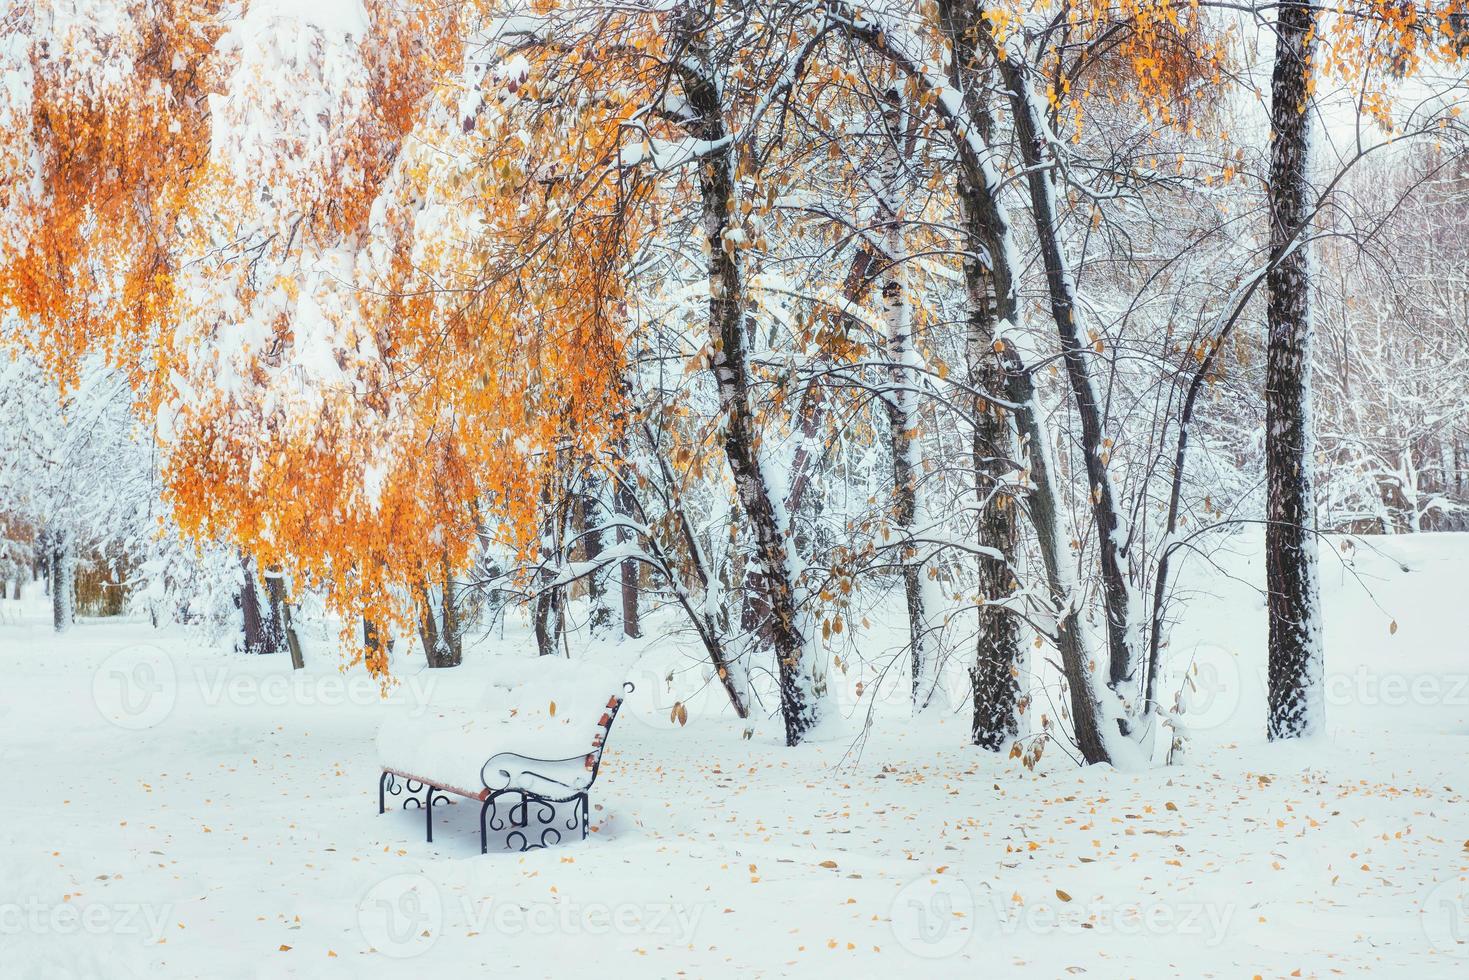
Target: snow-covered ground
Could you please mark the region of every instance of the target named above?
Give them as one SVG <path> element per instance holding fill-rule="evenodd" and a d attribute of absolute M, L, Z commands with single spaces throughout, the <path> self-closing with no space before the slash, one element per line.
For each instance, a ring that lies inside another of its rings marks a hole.
<path fill-rule="evenodd" d="M 1195 663 L 1188 759 L 1142 773 L 1077 768 L 1053 749 L 1035 772 L 967 747 L 963 712 L 914 724 L 886 709 L 858 752 L 847 735 L 789 750 L 769 723 L 749 738 L 712 696 L 692 698 L 686 726 L 669 719 L 674 697 L 658 679 L 683 654 L 664 641 L 607 653 L 633 660 L 638 690 L 615 725 L 594 800 L 592 839 L 530 853 L 479 853 L 476 805 L 438 809 L 434 844 L 427 844 L 418 811 L 377 813 L 376 731 L 387 717 L 478 701 L 493 657 L 526 655 L 530 645 L 516 625 L 477 640 L 458 670 L 431 674 L 408 662 L 388 705 L 364 674 L 339 672 L 330 646 L 314 644 L 300 675 L 281 657 L 248 658 L 203 648 L 191 634 L 136 622 L 90 621 L 57 638 L 39 597 L 0 606 L 0 974 L 19 977 L 483 975 L 851 975 L 919 968 L 926 975 L 1465 976 L 1469 955 L 1469 535 L 1370 540 L 1345 555 L 1352 567 L 1323 554 L 1330 736 L 1306 745 L 1264 743 L 1264 612 L 1249 538 L 1212 568 L 1195 558 L 1184 581 L 1193 599 L 1173 639 L 1173 655 Z"/>

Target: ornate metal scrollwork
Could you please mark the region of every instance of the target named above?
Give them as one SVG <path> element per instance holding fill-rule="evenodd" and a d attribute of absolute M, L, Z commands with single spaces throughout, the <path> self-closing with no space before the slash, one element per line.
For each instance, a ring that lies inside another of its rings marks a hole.
<path fill-rule="evenodd" d="M 484 802 L 481 809 L 481 836 L 482 854 L 488 851 L 488 832 L 508 832 L 505 838 L 505 847 L 523 852 L 559 843 L 565 839 L 564 831 L 581 830 L 582 840 L 587 836 L 587 816 L 589 809 L 585 794 L 577 794 L 565 799 L 554 799 L 512 789 L 493 792 Z M 571 813 L 564 816 L 557 806 L 572 803 Z M 507 808 L 501 804 L 501 798 L 508 796 L 514 798 Z"/>
<path fill-rule="evenodd" d="M 394 773 L 389 771 L 383 771 L 380 780 L 379 790 L 380 804 L 380 813 L 385 813 L 386 797 L 390 795 L 396 797 L 404 794 L 405 788 L 399 781 Z"/>
<path fill-rule="evenodd" d="M 406 776 L 400 781 L 396 773 L 384 770 L 380 778 L 379 791 L 380 813 L 385 812 L 387 797 L 404 797 L 400 807 L 404 810 L 415 809 L 425 811 L 427 840 L 432 843 L 432 810 L 434 806 L 456 802 L 437 787 Z"/>
<path fill-rule="evenodd" d="M 609 700 L 588 754 L 564 759 L 542 759 L 511 752 L 499 753 L 486 760 L 480 772 L 484 788 L 480 817 L 481 849 L 486 853 L 489 831 L 506 832 L 506 848 L 517 847 L 522 852 L 559 843 L 564 839 L 563 831 L 580 830 L 583 841 L 589 834 L 589 789 L 596 779 L 607 738 L 624 697 L 614 694 Z M 385 811 L 387 796 L 404 796 L 402 808 L 425 810 L 428 842 L 432 842 L 432 810 L 435 805 L 456 802 L 433 785 L 420 780 L 384 770 L 380 782 L 380 813 Z M 515 798 L 503 815 L 498 801 L 507 795 Z M 559 815 L 558 805 L 571 804 L 570 815 Z M 634 690 L 630 682 L 623 683 L 627 694 Z"/>

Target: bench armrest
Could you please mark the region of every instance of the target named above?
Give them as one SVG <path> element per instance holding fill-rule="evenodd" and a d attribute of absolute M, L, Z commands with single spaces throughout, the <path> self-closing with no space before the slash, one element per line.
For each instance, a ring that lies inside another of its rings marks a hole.
<path fill-rule="evenodd" d="M 529 766 L 553 766 L 575 763 L 582 764 L 585 760 L 585 754 L 562 759 L 543 759 L 512 752 L 501 752 L 490 757 L 482 767 L 481 778 L 485 788 L 495 791 L 512 788 L 516 776 L 530 776 L 574 790 L 580 788 L 569 783 L 554 778 L 537 771 Z"/>
<path fill-rule="evenodd" d="M 635 690 L 631 682 L 623 681 L 624 695 L 613 695 L 609 700 L 604 713 L 598 724 L 598 730 L 587 753 L 562 759 L 543 759 L 509 751 L 500 752 L 491 756 L 481 768 L 481 780 L 486 789 L 495 792 L 525 787 L 516 786 L 516 777 L 529 777 L 564 788 L 572 793 L 584 793 L 596 779 L 606 738 L 626 694 Z M 530 767 L 544 767 L 573 764 L 581 763 L 587 774 L 586 779 L 576 779 L 570 782 L 549 776 Z"/>

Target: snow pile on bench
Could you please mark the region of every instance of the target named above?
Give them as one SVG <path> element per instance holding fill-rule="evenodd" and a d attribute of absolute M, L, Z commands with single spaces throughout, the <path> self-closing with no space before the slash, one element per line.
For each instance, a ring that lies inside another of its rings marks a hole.
<path fill-rule="evenodd" d="M 571 760 L 556 766 L 529 766 L 541 774 L 577 789 L 585 787 L 592 775 L 582 760 L 591 752 L 610 698 L 623 695 L 623 673 L 594 663 L 551 657 L 497 659 L 490 671 L 487 686 L 476 708 L 433 709 L 391 719 L 378 731 L 377 748 L 381 767 L 468 796 L 480 796 L 485 787 L 480 773 L 488 758 L 509 751 L 534 759 Z M 508 788 L 522 788 L 548 794 L 562 788 L 528 777 L 512 767 Z M 492 777 L 495 789 L 502 788 Z"/>

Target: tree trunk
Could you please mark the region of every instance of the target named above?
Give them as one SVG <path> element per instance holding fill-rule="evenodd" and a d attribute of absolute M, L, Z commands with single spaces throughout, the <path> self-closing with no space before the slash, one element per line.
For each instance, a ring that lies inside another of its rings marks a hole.
<path fill-rule="evenodd" d="M 635 559 L 626 558 L 621 561 L 619 573 L 621 600 L 622 627 L 624 635 L 629 638 L 641 637 L 639 598 L 639 564 Z M 629 520 L 633 519 L 638 509 L 632 490 L 626 477 L 615 480 L 614 499 L 615 510 L 618 516 Z M 635 539 L 634 531 L 620 526 L 617 531 L 618 544 L 625 544 Z"/>
<path fill-rule="evenodd" d="M 1022 60 L 1012 48 L 996 63 L 1009 93 L 1018 143 L 1026 170 L 1032 211 L 1045 270 L 1052 314 L 1058 333 L 1064 366 L 1081 426 L 1081 445 L 1089 483 L 1089 502 L 1097 531 L 1109 654 L 1109 684 L 1118 692 L 1130 712 L 1140 710 L 1141 604 L 1134 597 L 1129 566 L 1130 537 L 1110 471 L 1111 441 L 1105 434 L 1103 408 L 1090 371 L 1089 359 L 1102 342 L 1099 337 L 1083 336 L 1069 264 L 1062 249 L 1052 153 L 1045 137 L 1045 124 Z"/>
<path fill-rule="evenodd" d="M 1030 376 L 1017 365 L 1010 375 L 1009 398 L 1022 407 L 1015 414 L 1027 453 L 1027 463 L 1034 489 L 1030 495 L 1030 510 L 1057 615 L 1055 636 L 1069 692 L 1073 727 L 1078 746 L 1086 763 L 1113 762 L 1102 727 L 1104 721 L 1098 701 L 1101 692 L 1097 689 L 1093 658 L 1087 649 L 1078 616 L 1077 588 L 1065 549 L 1064 515 L 1060 512 L 1047 432 L 1043 425 Z"/>
<path fill-rule="evenodd" d="M 907 294 L 903 224 L 903 169 L 909 135 L 909 115 L 896 88 L 887 93 L 884 110 L 886 150 L 877 213 L 877 238 L 884 262 L 882 297 L 883 316 L 887 329 L 887 358 L 889 362 L 889 389 L 883 399 L 888 417 L 893 476 L 891 505 L 893 521 L 900 540 L 899 559 L 908 615 L 912 705 L 915 714 L 930 705 L 937 683 L 936 651 L 929 650 L 923 567 L 912 541 L 918 516 L 919 469 L 917 388 L 920 378 L 912 331 L 911 306 Z"/>
<path fill-rule="evenodd" d="M 282 612 L 286 641 L 290 656 L 293 670 L 304 669 L 304 658 L 299 636 L 294 626 L 289 603 L 282 603 Z"/>
<path fill-rule="evenodd" d="M 430 668 L 446 668 L 460 666 L 463 654 L 462 627 L 457 604 L 458 596 L 446 550 L 441 552 L 439 582 L 432 586 L 425 583 L 421 588 L 421 631 L 427 663 Z"/>
<path fill-rule="evenodd" d="M 428 666 L 434 667 L 440 644 L 438 618 L 435 607 L 434 587 L 426 580 L 421 582 L 418 588 L 419 620 L 419 633 Z"/>
<path fill-rule="evenodd" d="M 798 627 L 794 584 L 782 527 L 758 456 L 756 420 L 750 402 L 747 357 L 747 300 L 738 243 L 726 233 L 733 231 L 737 195 L 733 154 L 729 150 L 719 89 L 708 70 L 709 54 L 701 49 L 695 26 L 687 23 L 681 28 L 692 50 L 680 63 L 685 95 L 698 121 L 694 136 L 725 148 L 711 152 L 700 160 L 699 177 L 708 252 L 709 330 L 713 350 L 711 364 L 724 419 L 722 429 L 723 443 L 739 501 L 754 540 L 756 561 L 765 580 L 765 597 L 770 605 L 770 629 L 776 659 L 782 716 L 788 745 L 797 745 L 817 721 L 817 681 L 808 646 Z M 698 16 L 687 10 L 685 18 Z"/>
<path fill-rule="evenodd" d="M 979 609 L 978 647 L 971 677 L 973 692 L 972 740 L 977 746 L 999 752 L 1019 733 L 1020 673 L 1024 663 L 1018 616 L 1000 604 L 1012 596 L 1020 533 L 1018 508 L 1004 477 L 1018 467 L 1013 426 L 1005 409 L 976 394 L 970 404 L 973 427 L 971 449 L 978 514 L 977 545 L 997 552 L 999 558 L 978 558 Z M 1009 395 L 1005 370 L 995 355 L 994 317 L 985 269 L 976 259 L 966 260 L 966 277 L 970 298 L 965 352 L 968 384 L 975 391 Z"/>
<path fill-rule="evenodd" d="M 972 741 L 990 751 L 1002 751 L 1019 733 L 1020 678 L 1024 665 L 1018 615 L 1000 604 L 1012 596 L 1020 536 L 1019 507 L 1004 476 L 1019 467 L 1015 428 L 1006 411 L 983 395 L 1008 396 L 1009 379 L 996 347 L 998 324 L 1012 325 L 1016 314 L 1010 258 L 1010 227 L 991 181 L 998 177 L 976 153 L 993 127 L 988 106 L 983 100 L 982 69 L 974 44 L 982 25 L 980 6 L 971 2 L 942 0 L 939 7 L 941 26 L 951 46 L 950 83 L 964 95 L 964 105 L 975 140 L 959 140 L 961 152 L 956 184 L 967 241 L 963 266 L 967 303 L 964 350 L 972 429 L 971 452 L 978 516 L 976 544 L 1000 557 L 979 557 L 977 570 L 980 602 L 975 662 L 970 672 L 973 695 Z"/>
<path fill-rule="evenodd" d="M 1308 247 L 1304 241 L 1309 206 L 1309 78 L 1317 9 L 1314 3 L 1286 0 L 1279 9 L 1271 101 L 1272 134 L 1269 197 L 1272 264 L 1267 274 L 1266 449 L 1267 520 L 1265 538 L 1269 625 L 1268 654 L 1268 735 L 1272 740 L 1299 737 L 1320 731 L 1324 721 L 1322 687 L 1323 656 L 1321 644 L 1312 467 L 1310 279 Z"/>
<path fill-rule="evenodd" d="M 567 517 L 558 490 L 559 476 L 554 472 L 542 490 L 543 524 L 540 552 L 542 570 L 539 575 L 541 584 L 535 595 L 533 606 L 533 623 L 539 656 L 553 656 L 557 654 L 561 638 L 562 621 L 561 606 L 564 599 L 564 587 L 555 584 L 562 559 L 563 522 Z M 557 471 L 562 470 L 563 451 L 558 447 L 557 456 L 558 460 Z"/>
<path fill-rule="evenodd" d="M 243 651 L 249 654 L 261 654 L 269 652 L 266 631 L 265 619 L 262 614 L 259 591 L 256 581 L 253 563 L 246 555 L 240 554 L 242 577 L 238 601 L 242 612 L 243 626 Z"/>
<path fill-rule="evenodd" d="M 579 514 L 586 561 L 595 565 L 604 551 L 603 537 L 599 528 L 600 522 L 599 489 L 589 474 L 586 478 L 587 485 L 579 497 Z M 587 575 L 589 614 L 589 631 L 592 638 L 603 637 L 612 626 L 612 612 L 607 603 L 605 578 L 596 567 Z"/>
<path fill-rule="evenodd" d="M 282 608 L 284 604 L 284 582 L 279 573 L 268 571 L 265 576 L 265 587 L 262 589 L 254 560 L 242 553 L 240 559 L 244 577 L 238 600 L 243 616 L 243 650 L 251 654 L 269 654 L 278 652 L 286 648 L 285 629 L 282 618 Z"/>
<path fill-rule="evenodd" d="M 53 610 L 53 625 L 56 632 L 61 633 L 68 631 L 75 623 L 75 591 L 76 557 L 74 534 L 68 529 L 63 529 L 54 533 L 51 544 L 50 563 L 51 594 Z"/>
<path fill-rule="evenodd" d="M 538 656 L 553 656 L 558 654 L 561 620 L 559 607 L 561 592 L 560 587 L 545 587 L 536 596 L 533 612 L 534 631 L 537 644 Z"/>
<path fill-rule="evenodd" d="M 264 623 L 264 633 L 269 652 L 274 653 L 286 648 L 286 628 L 284 615 L 285 599 L 285 586 L 283 574 L 280 569 L 268 569 L 264 575 L 266 589 L 267 601 L 266 611 L 268 615 Z"/>

